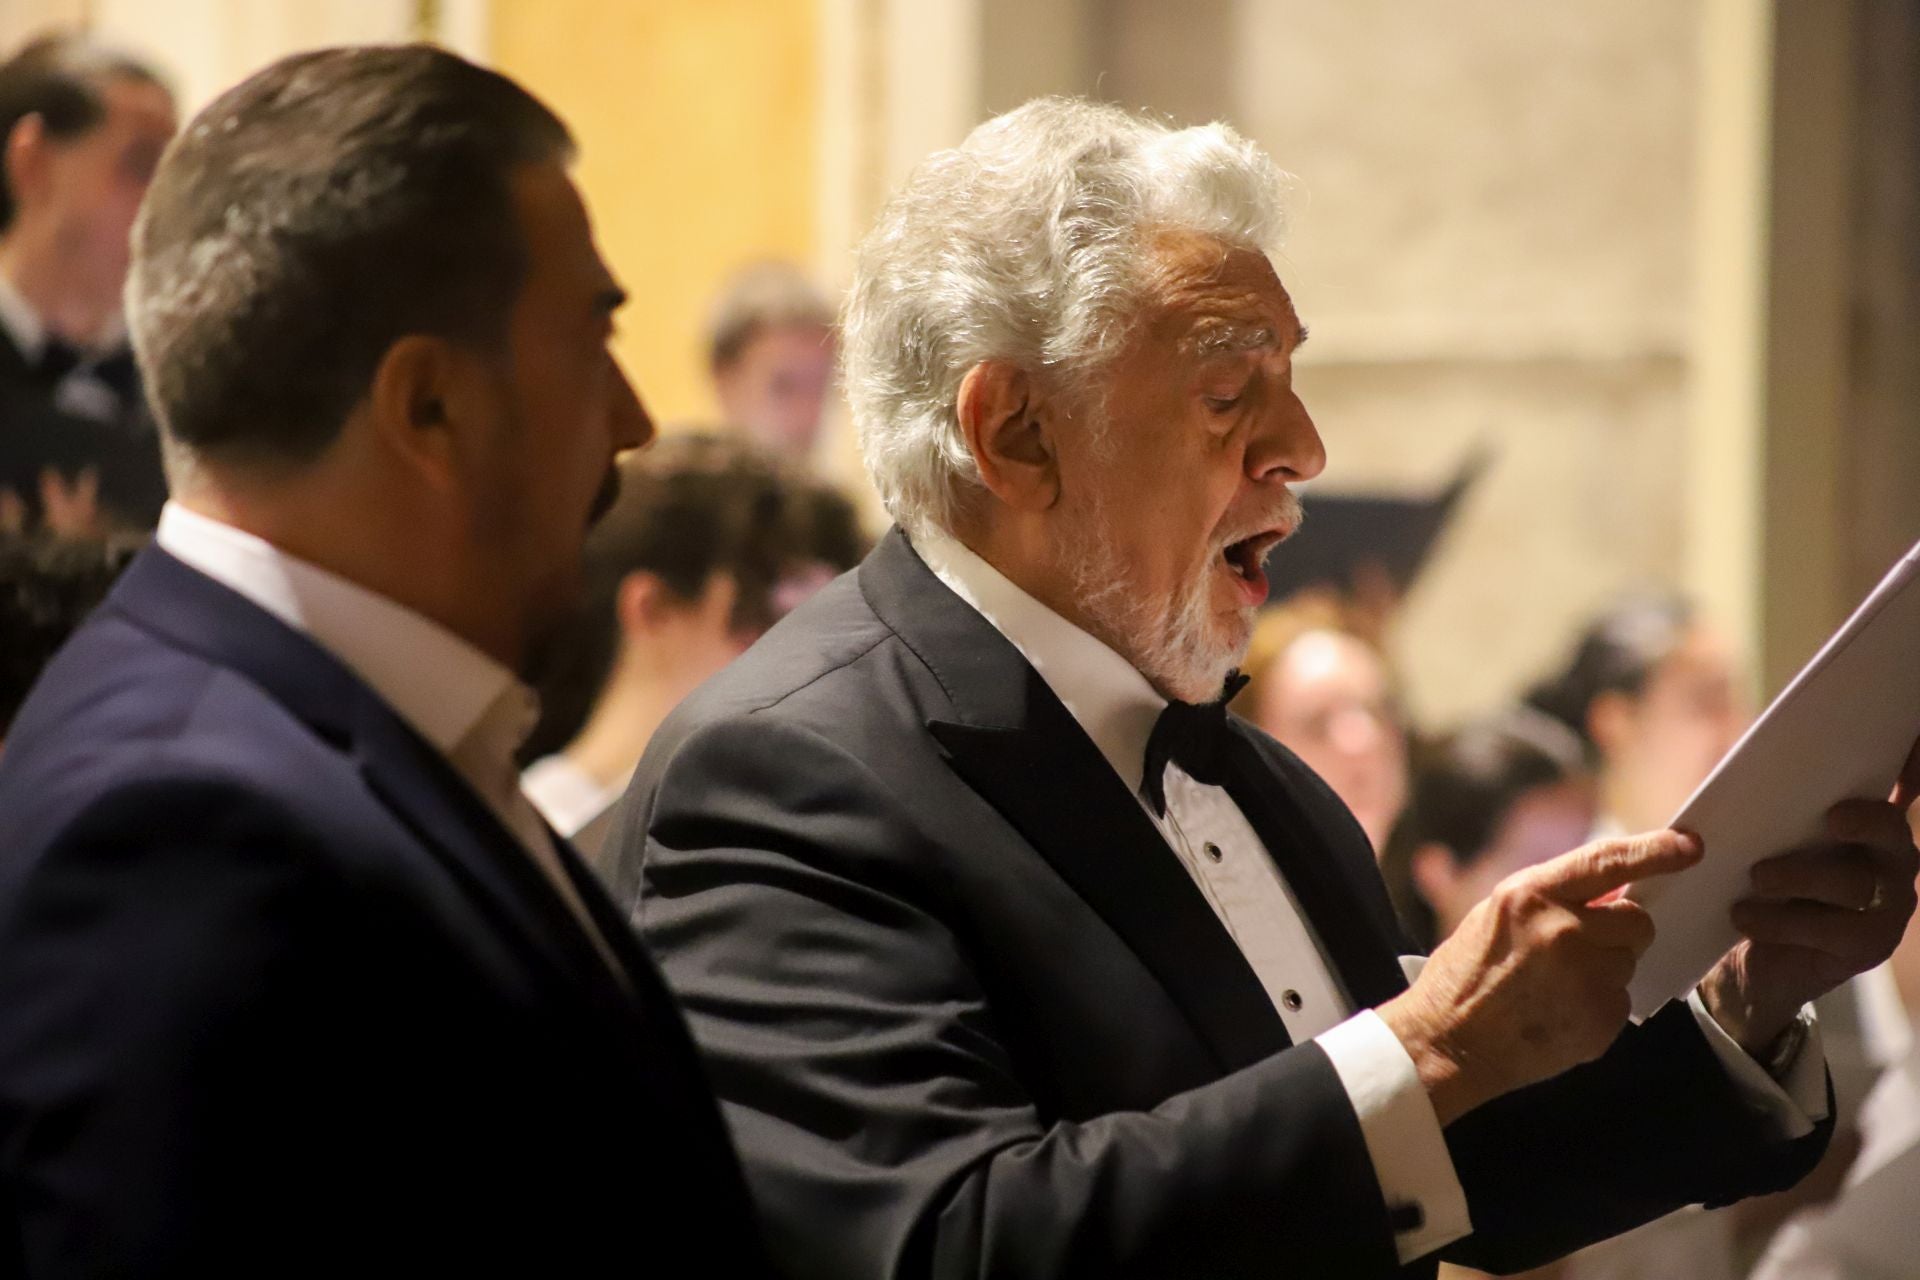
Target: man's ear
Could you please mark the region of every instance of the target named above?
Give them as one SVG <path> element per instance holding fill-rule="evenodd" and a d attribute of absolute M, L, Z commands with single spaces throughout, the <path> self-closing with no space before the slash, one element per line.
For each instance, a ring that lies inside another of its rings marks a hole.
<path fill-rule="evenodd" d="M 1040 395 L 1033 379 L 1023 370 L 1007 362 L 989 360 L 977 364 L 964 375 L 956 401 L 958 421 L 986 488 L 1010 508 L 1029 512 L 1046 511 L 1058 501 L 1060 493 L 1059 457 L 1054 432 L 1056 418 Z"/>
<path fill-rule="evenodd" d="M 621 634 L 630 639 L 646 637 L 655 631 L 672 602 L 672 597 L 663 580 L 651 572 L 637 569 L 624 575 L 615 591 L 614 604 L 615 617 Z"/>
<path fill-rule="evenodd" d="M 1603 756 L 1609 756 L 1621 747 L 1630 733 L 1635 710 L 1634 699 L 1617 689 L 1598 694 L 1590 703 L 1586 715 L 1587 734 Z"/>
<path fill-rule="evenodd" d="M 416 334 L 403 337 L 387 349 L 376 369 L 365 407 L 377 443 L 390 456 L 397 456 L 409 470 L 437 489 L 449 488 L 458 481 L 464 438 L 486 413 L 484 375 L 476 357 L 442 337 Z"/>
<path fill-rule="evenodd" d="M 38 112 L 21 117 L 0 143 L 0 167 L 15 205 L 16 215 L 20 205 L 33 195 L 43 183 L 50 158 L 50 140 L 46 133 L 44 120 Z"/>

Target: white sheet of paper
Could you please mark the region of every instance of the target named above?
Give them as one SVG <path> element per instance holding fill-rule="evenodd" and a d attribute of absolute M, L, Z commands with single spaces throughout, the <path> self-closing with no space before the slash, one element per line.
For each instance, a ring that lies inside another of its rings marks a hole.
<path fill-rule="evenodd" d="M 1632 885 L 1627 895 L 1647 908 L 1656 926 L 1656 940 L 1638 965 L 1630 990 L 1636 1021 L 1649 1016 L 1671 998 L 1683 997 L 1738 939 L 1728 911 L 1750 889 L 1749 870 L 1755 863 L 1820 835 L 1826 810 L 1844 798 L 1886 798 L 1920 730 L 1920 545 L 1915 545 L 1724 757 L 1669 825 L 1699 834 L 1706 850 L 1700 864 L 1685 872 Z"/>

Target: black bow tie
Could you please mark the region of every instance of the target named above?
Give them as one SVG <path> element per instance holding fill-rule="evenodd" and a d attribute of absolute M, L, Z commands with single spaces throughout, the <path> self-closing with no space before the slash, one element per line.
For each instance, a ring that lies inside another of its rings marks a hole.
<path fill-rule="evenodd" d="M 36 373 L 49 385 L 57 384 L 82 362 L 83 354 L 78 348 L 60 339 L 50 337 L 44 341 L 35 366 Z"/>
<path fill-rule="evenodd" d="M 1157 720 L 1147 743 L 1141 787 L 1156 816 L 1165 817 L 1164 772 L 1169 763 L 1178 764 L 1187 774 L 1203 784 L 1220 785 L 1225 781 L 1219 758 L 1219 745 L 1226 732 L 1227 706 L 1251 678 L 1236 671 L 1228 675 L 1220 698 L 1200 705 L 1171 700 Z"/>

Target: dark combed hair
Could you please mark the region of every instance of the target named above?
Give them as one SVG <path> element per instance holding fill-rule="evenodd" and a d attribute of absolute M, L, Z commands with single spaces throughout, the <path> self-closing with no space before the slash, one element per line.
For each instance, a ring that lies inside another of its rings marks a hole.
<path fill-rule="evenodd" d="M 486 347 L 500 344 L 528 265 L 510 186 L 518 168 L 571 157 L 570 135 L 555 114 L 510 80 L 427 44 L 326 49 L 285 58 L 224 93 L 197 116 L 167 149 L 136 223 L 128 294 L 130 329 L 156 415 L 171 442 L 199 456 L 249 464 L 297 464 L 310 460 L 332 443 L 394 341 L 411 334 L 433 334 Z"/>
<path fill-rule="evenodd" d="M 1587 718 L 1593 702 L 1603 694 L 1617 692 L 1636 697 L 1642 692 L 1651 674 L 1679 645 L 1694 620 L 1694 611 L 1687 601 L 1672 595 L 1648 594 L 1626 599 L 1595 618 L 1581 635 L 1563 669 L 1528 692 L 1525 702 L 1571 728 L 1579 737 L 1591 761 L 1595 753 Z"/>
<path fill-rule="evenodd" d="M 91 131 L 105 120 L 104 82 L 121 77 L 167 87 L 153 67 L 76 34 L 55 32 L 36 37 L 0 64 L 0 147 L 24 118 L 38 115 L 48 138 L 70 140 Z M 3 166 L 0 164 L 0 233 L 10 228 L 17 211 Z"/>
<path fill-rule="evenodd" d="M 1409 802 L 1390 836 L 1381 861 L 1383 877 L 1406 929 L 1424 949 L 1437 944 L 1435 915 L 1413 884 L 1412 861 L 1416 850 L 1429 843 L 1445 846 L 1458 866 L 1470 866 L 1488 849 L 1513 806 L 1529 791 L 1585 775 L 1585 759 L 1581 741 L 1568 726 L 1530 706 L 1516 706 L 1480 718 L 1422 748 L 1415 756 Z"/>
<path fill-rule="evenodd" d="M 573 615 L 540 645 L 529 665 L 542 701 L 542 718 L 521 753 L 528 761 L 564 746 L 580 728 L 607 681 L 621 640 L 615 604 L 622 583 L 634 572 L 652 573 L 680 602 L 697 602 L 717 573 L 728 573 L 738 588 L 731 621 L 736 630 L 757 634 L 778 619 L 782 582 L 812 565 L 838 571 L 850 568 L 866 552 L 853 504 L 836 490 L 793 469 L 738 436 L 681 432 L 621 458 L 619 496 L 586 540 L 582 600 Z"/>
<path fill-rule="evenodd" d="M 132 544 L 58 539 L 42 535 L 0 535 L 0 737 L 4 735 L 46 663 L 105 595 L 134 552 Z"/>

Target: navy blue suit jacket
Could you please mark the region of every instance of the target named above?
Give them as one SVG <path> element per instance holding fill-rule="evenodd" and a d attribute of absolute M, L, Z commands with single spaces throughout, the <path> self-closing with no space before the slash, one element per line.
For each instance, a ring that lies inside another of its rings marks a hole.
<path fill-rule="evenodd" d="M 453 770 L 372 691 L 322 649 L 247 600 L 157 550 L 147 550 L 43 676 L 0 757 L 0 1275 L 314 1274 L 643 1271 L 693 1258 L 726 1274 L 758 1271 L 760 1255 L 739 1170 L 679 1015 L 622 920 L 569 850 L 566 866 L 626 969 L 618 982 L 533 862 Z"/>

